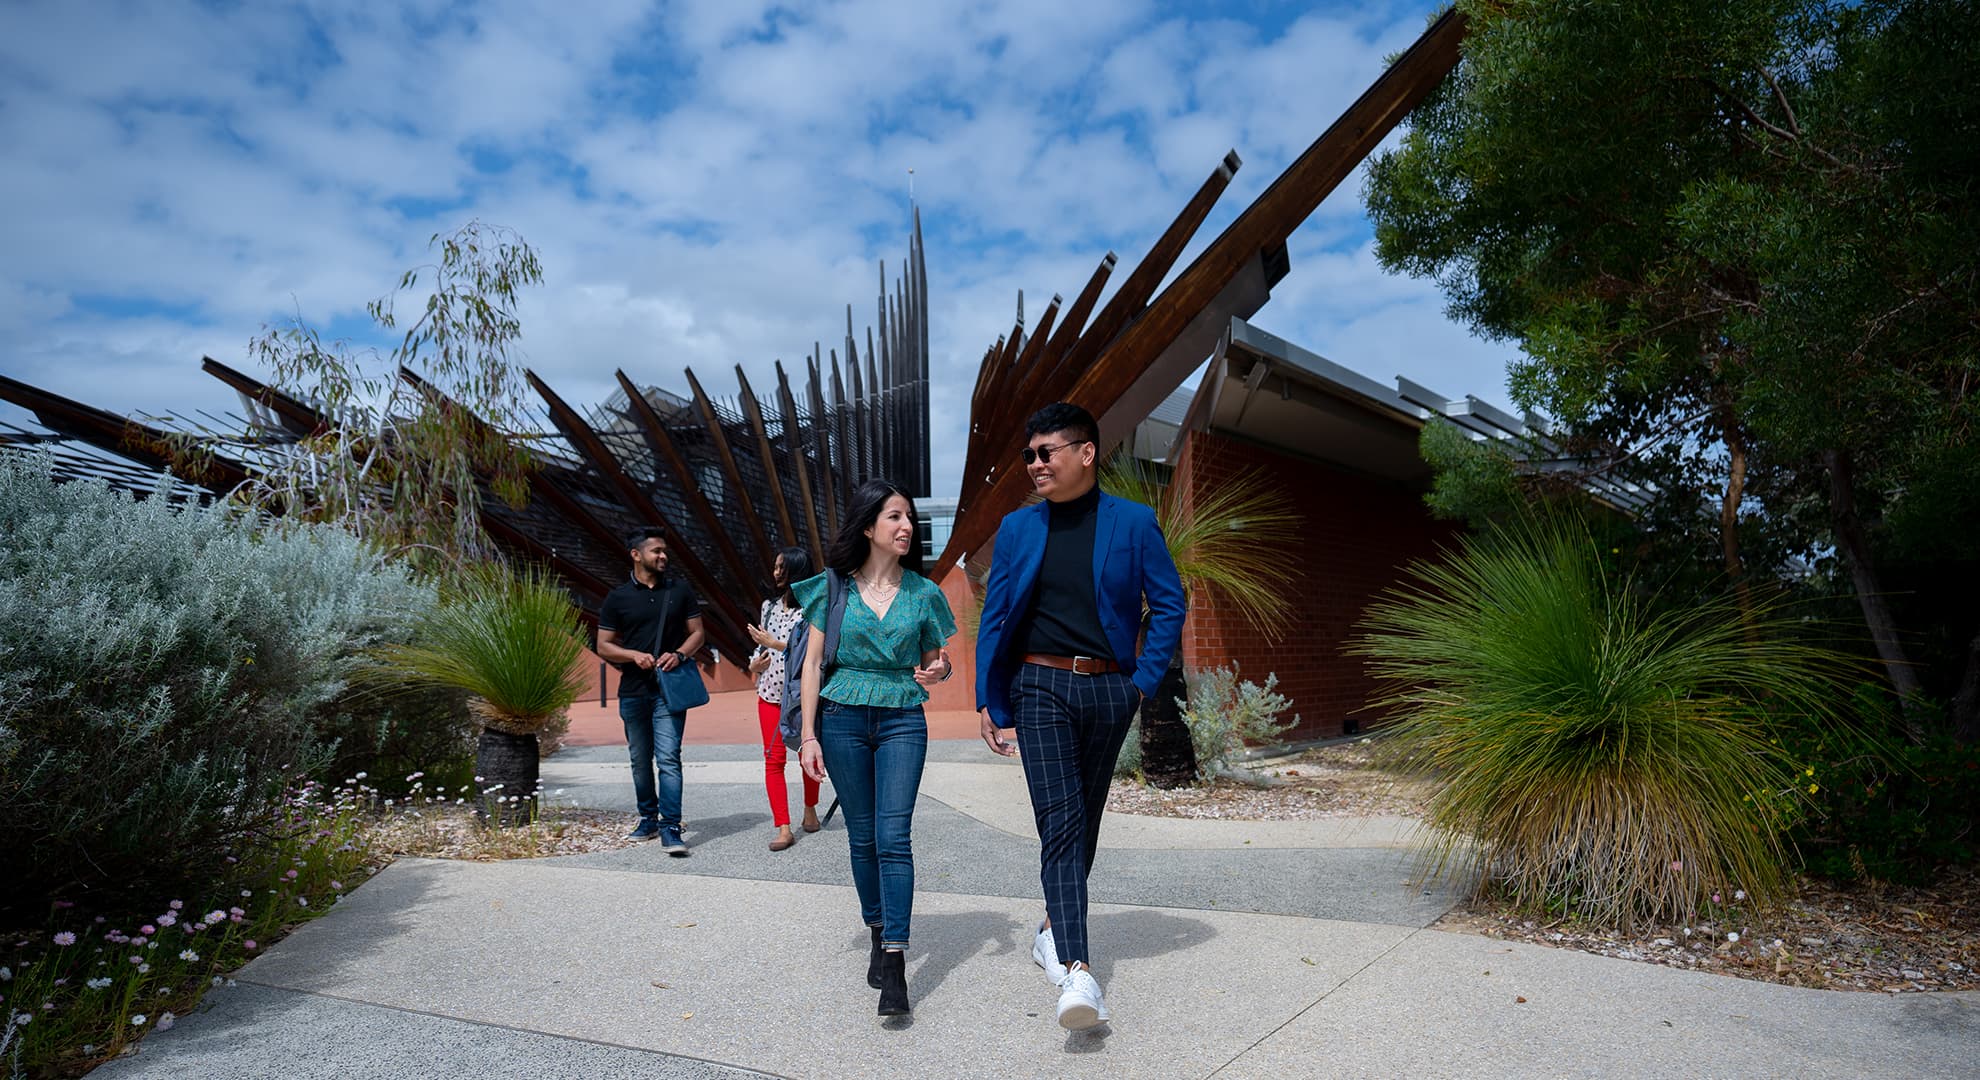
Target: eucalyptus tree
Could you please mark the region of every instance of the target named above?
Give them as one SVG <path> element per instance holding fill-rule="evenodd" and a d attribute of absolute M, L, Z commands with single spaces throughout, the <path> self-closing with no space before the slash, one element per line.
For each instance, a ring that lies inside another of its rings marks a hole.
<path fill-rule="evenodd" d="M 1402 144 L 1373 161 L 1365 193 L 1384 266 L 1439 281 L 1454 313 L 1482 334 L 1519 343 L 1526 354 L 1511 373 L 1516 400 L 1558 418 L 1572 443 L 1656 472 L 1681 499 L 1711 477 L 1719 562 L 1732 583 L 1743 589 L 1785 554 L 1840 562 L 1872 646 L 1915 729 L 1931 698 L 1949 699 L 1964 737 L 1980 736 L 1980 619 L 1972 604 L 1942 603 L 1916 586 L 1958 593 L 1980 568 L 1980 499 L 1970 493 L 1980 448 L 1980 93 L 1962 67 L 1980 51 L 1980 10 L 1969 0 L 1462 0 L 1471 28 L 1460 67 L 1417 111 Z M 1757 565 L 1744 541 L 1758 529 L 1792 538 Z"/>

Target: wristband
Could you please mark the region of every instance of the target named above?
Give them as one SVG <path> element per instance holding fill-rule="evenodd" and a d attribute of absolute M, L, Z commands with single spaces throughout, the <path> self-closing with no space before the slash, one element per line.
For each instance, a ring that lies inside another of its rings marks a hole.
<path fill-rule="evenodd" d="M 820 742 L 817 738 L 814 737 L 801 740 L 801 746 L 806 744 Z"/>

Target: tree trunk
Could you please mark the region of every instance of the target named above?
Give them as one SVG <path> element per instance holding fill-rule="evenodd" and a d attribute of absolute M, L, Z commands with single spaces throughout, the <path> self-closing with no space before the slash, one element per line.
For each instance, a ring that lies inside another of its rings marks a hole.
<path fill-rule="evenodd" d="M 1955 738 L 1963 744 L 1971 745 L 1980 741 L 1980 633 L 1976 635 L 1969 644 L 1962 677 L 1952 702 L 1951 717 Z"/>
<path fill-rule="evenodd" d="M 1721 509 L 1721 528 L 1722 550 L 1726 572 L 1733 584 L 1745 634 L 1749 642 L 1757 641 L 1750 582 L 1744 572 L 1740 547 L 1738 517 L 1746 475 L 1748 458 L 1744 436 L 1736 423 L 1727 417 L 1721 426 L 1729 457 L 1729 472 Z"/>
<path fill-rule="evenodd" d="M 1869 633 L 1902 707 L 1904 732 L 1914 743 L 1922 737 L 1916 724 L 1921 688 L 1916 669 L 1907 661 L 1893 616 L 1880 588 L 1869 549 L 1854 502 L 1852 461 L 1846 452 L 1831 449 L 1822 454 L 1830 475 L 1832 492 L 1831 507 L 1837 545 L 1850 574 Z"/>
<path fill-rule="evenodd" d="M 1188 691 L 1181 666 L 1173 666 L 1168 669 L 1155 695 L 1143 701 L 1140 711 L 1140 733 L 1142 772 L 1149 783 L 1159 788 L 1172 789 L 1192 785 L 1197 777 L 1198 767 L 1189 730 L 1177 702 Z"/>
<path fill-rule="evenodd" d="M 481 813 L 488 822 L 498 827 L 529 823 L 535 819 L 535 806 L 539 783 L 539 752 L 537 736 L 508 734 L 484 728 L 477 743 L 476 764 L 477 785 L 483 795 Z"/>

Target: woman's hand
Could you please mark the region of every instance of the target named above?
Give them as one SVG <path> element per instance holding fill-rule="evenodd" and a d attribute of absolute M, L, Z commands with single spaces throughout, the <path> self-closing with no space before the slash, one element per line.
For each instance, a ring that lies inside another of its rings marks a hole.
<path fill-rule="evenodd" d="M 914 679 L 924 687 L 929 687 L 946 680 L 952 674 L 953 665 L 945 650 L 941 650 L 936 659 L 931 661 L 925 660 L 923 665 L 914 669 Z"/>
<path fill-rule="evenodd" d="M 757 652 L 752 657 L 749 664 L 749 670 L 752 675 L 760 675 L 770 666 L 771 658 L 767 653 Z"/>
<path fill-rule="evenodd" d="M 824 782 L 827 778 L 821 747 L 816 738 L 806 738 L 799 751 L 799 761 L 801 769 L 806 776 L 817 782 Z"/>
<path fill-rule="evenodd" d="M 761 646 L 768 647 L 782 644 L 777 639 L 753 623 L 746 626 L 748 633 L 755 643 Z"/>

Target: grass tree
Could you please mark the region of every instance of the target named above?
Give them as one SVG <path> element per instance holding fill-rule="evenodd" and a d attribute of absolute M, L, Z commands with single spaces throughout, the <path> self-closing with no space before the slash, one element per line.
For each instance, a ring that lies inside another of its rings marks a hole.
<path fill-rule="evenodd" d="M 1750 635 L 1732 599 L 1668 608 L 1608 571 L 1581 523 L 1558 521 L 1515 524 L 1468 542 L 1448 560 L 1417 565 L 1411 583 L 1393 590 L 1369 609 L 1366 634 L 1354 647 L 1391 688 L 1381 703 L 1393 711 L 1389 744 L 1405 767 L 1433 779 L 1425 853 L 1436 870 L 1504 891 L 1519 905 L 1571 911 L 1607 924 L 1689 917 L 1714 889 L 1744 889 L 1762 901 L 1780 897 L 1786 874 L 1785 830 L 1804 812 L 1801 766 L 1774 737 L 1770 718 L 1792 713 L 1833 724 L 1845 659 L 1808 640 L 1808 627 L 1762 608 Z"/>
<path fill-rule="evenodd" d="M 533 570 L 516 574 L 501 566 L 486 564 L 465 569 L 448 587 L 442 603 L 422 623 L 415 643 L 378 650 L 379 670 L 384 677 L 410 683 L 451 687 L 471 694 L 470 708 L 484 727 L 477 744 L 476 775 L 495 822 L 505 824 L 530 818 L 538 786 L 539 736 L 558 729 L 587 685 L 579 664 L 586 645 L 572 600 L 551 575 Z"/>
<path fill-rule="evenodd" d="M 1263 472 L 1247 472 L 1207 488 L 1185 492 L 1166 482 L 1149 465 L 1127 455 L 1115 455 L 1103 470 L 1100 484 L 1108 493 L 1154 508 L 1169 551 L 1192 602 L 1203 590 L 1215 590 L 1261 637 L 1277 640 L 1290 607 L 1291 555 L 1299 538 L 1299 517 L 1282 491 Z M 1180 707 L 1186 688 L 1179 652 L 1155 695 L 1144 702 L 1140 719 L 1140 758 L 1143 775 L 1155 786 L 1173 788 L 1194 783 L 1199 771 L 1191 737 Z"/>

